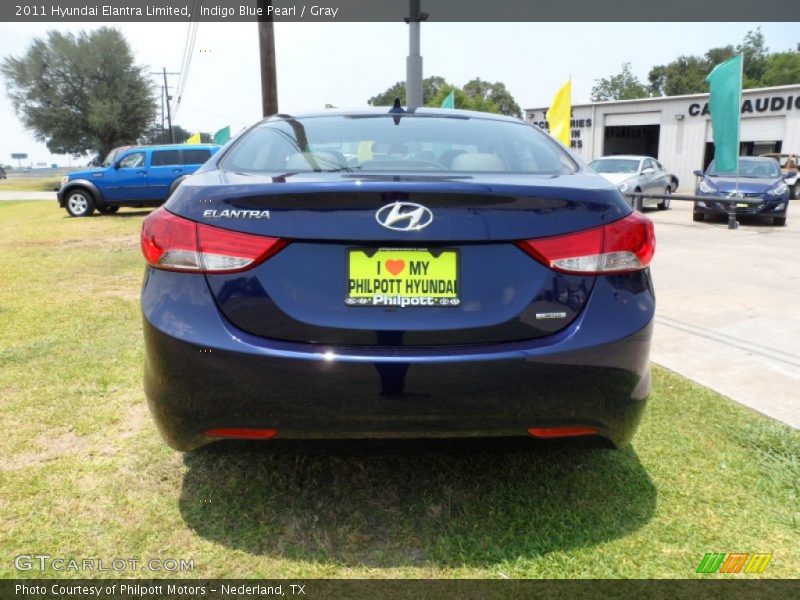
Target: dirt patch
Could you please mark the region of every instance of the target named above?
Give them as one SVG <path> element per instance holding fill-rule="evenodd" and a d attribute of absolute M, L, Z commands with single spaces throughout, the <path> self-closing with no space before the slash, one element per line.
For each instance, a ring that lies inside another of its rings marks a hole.
<path fill-rule="evenodd" d="M 101 246 L 106 248 L 117 247 L 121 246 L 127 248 L 132 248 L 138 246 L 139 241 L 137 235 L 120 236 L 93 238 L 72 239 L 62 240 L 59 245 L 62 247 L 76 248 L 91 247 L 97 247 Z"/>
<path fill-rule="evenodd" d="M 120 439 L 127 439 L 134 436 L 141 430 L 148 418 L 148 411 L 144 401 L 136 401 L 125 410 L 120 425 L 120 431 L 117 437 Z"/>
<path fill-rule="evenodd" d="M 31 467 L 40 466 L 54 460 L 62 457 L 86 452 L 87 446 L 87 440 L 71 431 L 67 431 L 57 435 L 42 435 L 34 441 L 41 450 L 9 456 L 0 464 L 0 471 L 11 471 Z"/>

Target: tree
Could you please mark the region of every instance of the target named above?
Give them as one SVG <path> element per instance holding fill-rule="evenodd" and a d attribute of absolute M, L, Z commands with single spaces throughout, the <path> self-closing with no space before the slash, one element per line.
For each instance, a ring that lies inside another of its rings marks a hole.
<path fill-rule="evenodd" d="M 400 98 L 401 104 L 406 105 L 406 93 L 405 82 L 397 82 L 385 91 L 371 98 L 367 101 L 370 106 L 392 106 L 396 97 Z M 423 104 L 427 105 L 433 97 L 437 95 L 442 87 L 449 84 L 441 77 L 437 76 L 433 76 L 423 79 Z"/>
<path fill-rule="evenodd" d="M 522 112 L 519 106 L 515 101 L 513 97 L 502 82 L 489 83 L 478 78 L 475 78 L 463 86 L 464 93 L 475 101 L 487 102 L 494 105 L 495 110 L 489 111 L 512 116 L 521 117 Z"/>
<path fill-rule="evenodd" d="M 449 83 L 443 78 L 436 75 L 423 79 L 423 102 L 425 106 L 439 107 L 450 92 L 454 90 L 455 108 L 505 114 L 515 116 L 521 116 L 521 110 L 502 82 L 490 83 L 477 78 L 472 80 L 465 85 L 463 89 Z M 404 82 L 398 82 L 387 90 L 369 99 L 368 104 L 375 106 L 391 106 L 395 98 L 399 97 L 402 104 L 406 102 Z"/>
<path fill-rule="evenodd" d="M 471 96 L 463 90 L 453 85 L 447 84 L 440 89 L 436 96 L 430 99 L 426 106 L 436 107 L 440 107 L 445 99 L 452 91 L 454 94 L 454 107 L 458 109 L 479 111 L 484 112 L 499 113 L 498 107 L 490 100 L 485 99 L 481 96 Z"/>
<path fill-rule="evenodd" d="M 800 82 L 799 60 L 794 53 L 769 54 L 760 29 L 747 32 L 742 42 L 736 46 L 729 45 L 709 49 L 703 57 L 695 56 L 681 56 L 666 65 L 659 65 L 652 68 L 648 77 L 650 94 L 659 96 L 664 95 L 668 96 L 708 92 L 706 78 L 715 66 L 738 54 L 743 55 L 743 88 L 751 88 Z"/>
<path fill-rule="evenodd" d="M 708 85 L 705 79 L 710 71 L 707 59 L 695 56 L 680 56 L 669 64 L 655 67 L 651 70 L 648 78 L 651 84 L 650 91 L 653 95 L 668 96 L 708 92 Z M 654 80 L 658 80 L 658 87 L 653 85 Z"/>
<path fill-rule="evenodd" d="M 647 88 L 631 71 L 631 63 L 624 63 L 622 66 L 622 72 L 609 78 L 597 79 L 592 89 L 591 96 L 592 101 L 624 100 L 648 97 Z"/>
<path fill-rule="evenodd" d="M 761 86 L 766 68 L 768 49 L 764 44 L 764 37 L 759 28 L 755 31 L 748 31 L 742 43 L 736 46 L 736 54 L 741 54 L 743 57 L 743 74 L 744 76 L 743 87 L 748 88 Z M 718 63 L 709 64 L 709 72 L 714 66 Z"/>
<path fill-rule="evenodd" d="M 800 53 L 794 52 L 782 52 L 769 55 L 766 61 L 762 82 L 763 86 L 774 86 L 781 85 L 796 84 L 800 82 Z"/>
<path fill-rule="evenodd" d="M 19 57 L 7 56 L 0 65 L 0 71 L 5 76 L 8 95 L 15 110 L 25 127 L 31 130 L 37 140 L 45 142 L 52 153 L 80 155 L 89 151 L 104 156 L 114 147 L 134 143 L 147 131 L 155 115 L 156 105 L 153 90 L 142 68 L 134 65 L 132 53 L 126 40 L 118 30 L 106 26 L 93 31 L 75 34 L 50 31 L 45 38 L 35 38 L 25 54 Z"/>

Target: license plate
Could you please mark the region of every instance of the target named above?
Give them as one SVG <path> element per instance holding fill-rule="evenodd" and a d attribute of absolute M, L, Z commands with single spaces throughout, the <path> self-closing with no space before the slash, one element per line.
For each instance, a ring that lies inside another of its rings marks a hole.
<path fill-rule="evenodd" d="M 425 249 L 394 249 L 390 248 L 370 249 L 355 248 L 347 250 L 347 274 L 345 304 L 353 306 L 405 307 L 410 306 L 456 306 L 460 305 L 459 290 L 459 252 L 454 249 L 431 250 Z"/>
<path fill-rule="evenodd" d="M 737 202 L 736 207 L 741 208 L 747 208 L 749 207 L 749 203 L 738 203 Z"/>

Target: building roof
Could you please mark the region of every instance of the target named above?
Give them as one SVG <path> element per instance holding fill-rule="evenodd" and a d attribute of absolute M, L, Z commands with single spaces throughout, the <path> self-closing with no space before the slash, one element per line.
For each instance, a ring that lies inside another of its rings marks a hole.
<path fill-rule="evenodd" d="M 673 101 L 695 99 L 703 99 L 708 98 L 709 93 L 704 93 L 670 96 L 658 96 L 626 100 L 619 100 L 592 102 L 579 104 L 572 104 L 573 108 L 599 106 L 604 106 L 653 102 L 658 101 Z M 789 85 L 746 89 L 742 90 L 743 94 L 750 94 L 764 92 L 779 92 L 800 89 L 800 83 Z M 525 111 L 540 111 L 548 107 L 534 107 L 523 109 Z"/>

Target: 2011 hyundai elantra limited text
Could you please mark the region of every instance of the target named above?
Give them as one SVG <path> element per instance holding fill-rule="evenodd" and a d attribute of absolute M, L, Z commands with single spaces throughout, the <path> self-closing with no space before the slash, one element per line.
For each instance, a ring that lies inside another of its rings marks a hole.
<path fill-rule="evenodd" d="M 405 109 L 395 108 L 270 117 L 241 134 L 177 189 L 168 202 L 145 219 L 140 242 L 148 265 L 142 291 L 146 351 L 145 388 L 155 420 L 169 445 L 185 451 L 224 438 L 268 439 L 532 436 L 539 438 L 598 436 L 618 447 L 631 440 L 650 390 L 649 350 L 655 302 L 649 268 L 655 245 L 652 222 L 630 208 L 617 188 L 594 173 L 548 135 L 518 119 L 455 110 Z"/>

